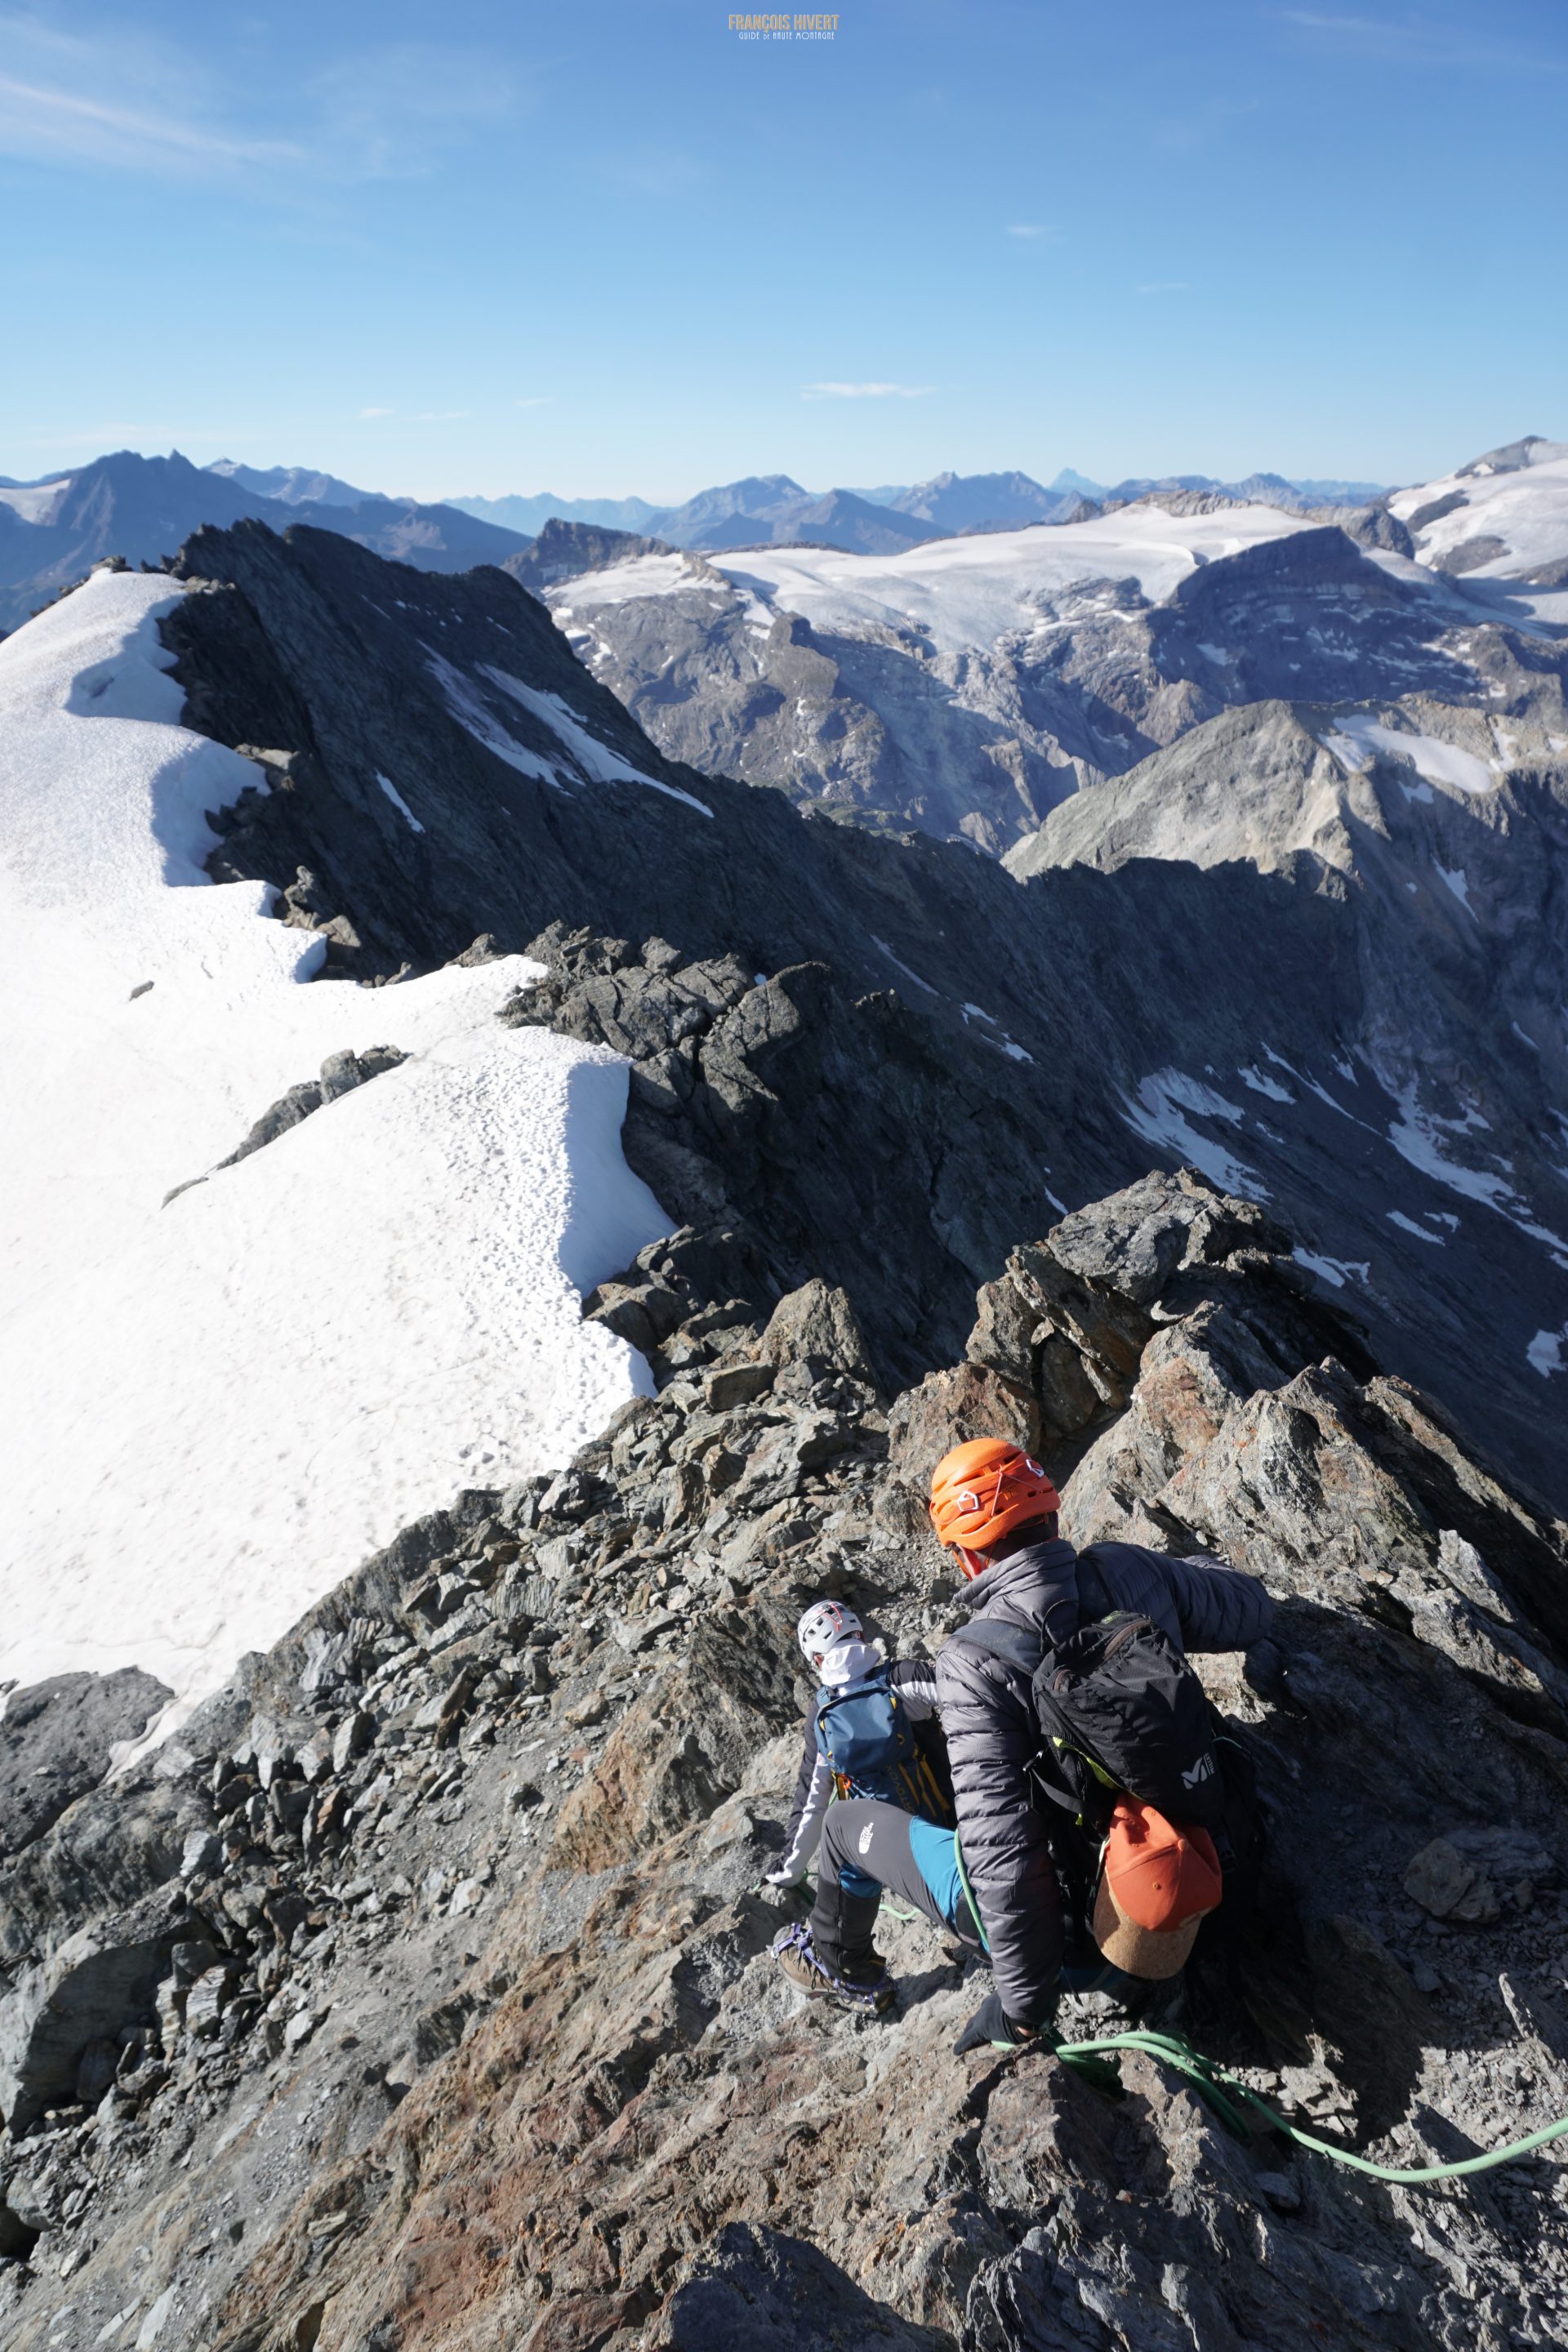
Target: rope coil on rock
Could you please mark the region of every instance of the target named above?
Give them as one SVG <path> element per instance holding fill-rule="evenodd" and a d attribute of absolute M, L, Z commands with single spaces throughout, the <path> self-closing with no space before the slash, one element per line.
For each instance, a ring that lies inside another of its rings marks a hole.
<path fill-rule="evenodd" d="M 1136 2030 L 1079 2042 L 1061 2042 L 1044 2035 L 1055 2055 L 1103 2090 L 1110 2076 L 1119 2095 L 1122 2087 L 1106 2054 L 1126 2050 L 1141 2051 L 1165 2063 L 1183 2074 L 1229 2130 L 1240 2139 L 1250 2137 L 1243 2106 L 1256 2110 L 1280 2134 L 1310 2151 L 1377 2180 L 1406 2186 L 1425 2186 L 1481 2173 L 1530 2155 L 1568 2133 L 1568 2116 L 1499 2149 L 1447 2164 L 1418 2168 L 1384 2167 L 1303 2131 L 1281 2116 L 1247 2085 L 1192 2047 L 1183 2037 L 1147 2029 Z"/>

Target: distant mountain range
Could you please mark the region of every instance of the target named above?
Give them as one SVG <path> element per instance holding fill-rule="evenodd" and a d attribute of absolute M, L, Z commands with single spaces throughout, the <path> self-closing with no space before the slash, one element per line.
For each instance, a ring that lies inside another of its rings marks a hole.
<path fill-rule="evenodd" d="M 12 628 L 106 557 L 120 557 L 132 564 L 160 562 L 205 523 L 224 526 L 254 517 L 279 530 L 310 521 L 424 571 L 458 572 L 526 554 L 530 540 L 451 508 L 365 494 L 329 475 L 302 468 L 274 468 L 268 474 L 228 461 L 199 469 L 178 453 L 151 458 L 125 450 L 98 458 L 72 472 L 27 485 L 0 478 L 0 633 Z"/>
<path fill-rule="evenodd" d="M 1335 479 L 1291 480 L 1270 472 L 1256 472 L 1238 480 L 1226 482 L 1197 475 L 1159 478 L 1128 478 L 1112 486 L 1096 486 L 1074 475 L 1069 485 L 1085 497 L 1102 502 L 1131 500 L 1155 493 L 1184 492 L 1221 495 L 1247 502 L 1259 502 L 1291 507 L 1365 504 L 1382 496 L 1387 486 L 1370 482 Z M 1058 485 L 1068 487 L 1061 476 Z"/>
<path fill-rule="evenodd" d="M 362 489 L 331 474 L 306 467 L 276 466 L 263 470 L 226 458 L 215 461 L 204 470 L 237 483 L 239 487 L 289 505 L 316 504 L 353 506 L 376 502 L 407 503 L 384 499 L 384 494 Z"/>
<path fill-rule="evenodd" d="M 868 824 L 918 828 L 1000 855 L 1040 827 L 1058 803 L 1130 771 L 1230 708 L 1269 701 L 1384 704 L 1427 695 L 1417 730 L 1466 754 L 1460 772 L 1486 780 L 1489 760 L 1554 760 L 1568 743 L 1558 672 L 1543 641 L 1568 633 L 1568 449 L 1531 440 L 1370 505 L 1308 508 L 1264 494 L 1241 501 L 1197 478 L 1098 505 L 1011 477 L 995 478 L 1016 499 L 1068 498 L 1074 512 L 1047 528 L 1034 520 L 955 550 L 941 534 L 889 564 L 885 550 L 780 552 L 723 546 L 717 534 L 746 526 L 718 510 L 760 485 L 739 485 L 683 510 L 710 534 L 702 565 L 653 558 L 647 541 L 558 549 L 523 578 L 551 603 L 583 658 L 672 758 L 782 790 Z M 900 498 L 949 516 L 963 513 L 973 486 L 946 478 Z M 1522 629 L 1534 650 L 1482 661 L 1489 625 Z M 909 528 L 914 518 L 863 502 L 861 511 Z M 1488 735 L 1491 711 L 1507 738 Z"/>
<path fill-rule="evenodd" d="M 866 553 L 888 553 L 944 535 L 1083 520 L 1095 507 L 1157 493 L 1193 492 L 1301 509 L 1322 505 L 1361 505 L 1383 494 L 1381 485 L 1349 481 L 1297 481 L 1262 471 L 1233 484 L 1197 475 L 1126 479 L 1109 487 L 1068 469 L 1047 487 L 1018 470 L 964 477 L 948 470 L 915 486 L 893 484 L 813 492 L 784 474 L 752 477 L 702 490 L 678 507 L 657 508 L 639 499 L 563 500 L 548 494 L 492 499 L 459 496 L 446 502 L 468 514 L 513 530 L 537 532 L 550 517 L 636 531 L 681 548 L 708 552 L 750 545 L 815 543 Z"/>
<path fill-rule="evenodd" d="M 1191 494 L 1266 503 L 1298 512 L 1328 503 L 1364 504 L 1378 486 L 1346 482 L 1296 482 L 1265 472 L 1226 485 L 1201 475 L 1126 480 L 1108 488 L 1066 468 L 1048 488 L 1018 471 L 962 476 L 949 470 L 920 484 L 814 492 L 784 473 L 751 478 L 703 489 L 679 506 L 658 508 L 641 499 L 566 500 L 549 493 L 489 499 L 468 496 L 434 504 L 368 491 L 326 471 L 303 466 L 258 467 L 226 457 L 200 469 L 175 451 L 164 459 L 122 450 L 62 475 L 26 483 L 0 477 L 0 631 L 11 628 L 100 560 L 117 555 L 132 563 L 158 562 L 203 524 L 225 526 L 252 516 L 281 530 L 300 521 L 335 530 L 380 553 L 427 571 L 458 571 L 484 562 L 516 565 L 552 520 L 636 535 L 682 550 L 714 554 L 750 547 L 803 545 L 887 557 L 950 535 L 1083 522 L 1105 508 L 1152 495 Z"/>

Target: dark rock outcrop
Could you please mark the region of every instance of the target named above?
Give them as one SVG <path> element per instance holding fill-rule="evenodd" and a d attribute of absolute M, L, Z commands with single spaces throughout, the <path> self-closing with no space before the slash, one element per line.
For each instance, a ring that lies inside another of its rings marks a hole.
<path fill-rule="evenodd" d="M 545 521 L 534 543 L 524 552 L 507 557 L 501 568 L 534 593 L 587 572 L 647 554 L 671 553 L 668 542 L 626 530 L 552 517 Z"/>
<path fill-rule="evenodd" d="M 97 1786 L 110 1767 L 115 1747 L 134 1742 L 174 1694 L 154 1677 L 132 1665 L 103 1675 L 75 1671 L 11 1693 L 0 1721 L 0 1864 L 43 1833 L 83 1792 Z"/>
<path fill-rule="evenodd" d="M 401 1048 L 374 1045 L 358 1054 L 347 1048 L 325 1057 L 318 1078 L 292 1087 L 261 1115 L 235 1150 L 216 1164 L 220 1167 L 230 1167 L 271 1141 L 317 1110 L 407 1059 Z"/>
<path fill-rule="evenodd" d="M 478 2346 L 710 2352 L 740 2340 L 942 2352 L 1336 2342 L 1351 2352 L 1547 2352 L 1568 2325 L 1568 2246 L 1556 2159 L 1437 2194 L 1369 2182 L 1272 2140 L 1232 2141 L 1180 2078 L 1146 2056 L 1123 2059 L 1119 2105 L 1039 2054 L 951 2051 L 980 1993 L 921 1924 L 883 1919 L 900 2003 L 882 2021 L 800 2006 L 766 1953 L 789 1901 L 755 1891 L 781 1833 L 804 1697 L 790 1628 L 807 1594 L 841 1592 L 903 1651 L 937 1644 L 961 1614 L 945 1559 L 901 1503 L 953 1424 L 933 1402 L 906 1452 L 855 1371 L 847 1306 L 817 1286 L 710 1332 L 707 1355 L 635 1403 L 562 1476 L 462 1500 L 406 1531 L 195 1717 L 154 1766 L 78 1801 L 0 1882 L 0 2035 L 42 2014 L 30 1970 L 102 1954 L 96 2003 L 57 2004 L 53 2050 L 0 2141 L 0 2324 L 16 2352 L 122 2326 L 169 2352 L 469 2352 Z M 1218 1549 L 1264 1578 L 1276 1600 L 1275 1637 L 1249 1657 L 1202 1661 L 1211 1696 L 1256 1757 L 1271 1839 L 1251 1922 L 1215 1918 L 1188 1972 L 1186 2026 L 1198 2044 L 1320 2136 L 1394 2165 L 1440 2162 L 1521 2135 L 1568 2107 L 1554 1990 L 1567 1908 L 1564 1534 L 1508 1488 L 1303 1286 L 1275 1221 L 1189 1174 L 1152 1178 L 1063 1221 L 982 1291 L 964 1381 L 1002 1383 L 1037 1415 L 1069 1531 Z M 1102 2027 L 1093 2000 L 1065 2004 L 1065 2029 Z"/>

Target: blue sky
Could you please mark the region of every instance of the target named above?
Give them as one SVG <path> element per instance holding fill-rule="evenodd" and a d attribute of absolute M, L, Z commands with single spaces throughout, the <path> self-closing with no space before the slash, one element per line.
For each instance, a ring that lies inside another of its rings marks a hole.
<path fill-rule="evenodd" d="M 1568 331 L 1559 278 L 1568 166 L 1568 12 L 1560 0 L 1331 0 L 1320 7 L 1221 0 L 845 0 L 833 42 L 743 43 L 708 0 L 425 0 L 220 9 L 186 0 L 19 11 L 0 0 L 1 472 L 29 478 L 116 446 L 324 466 L 370 488 L 424 495 L 534 489 L 670 499 L 748 471 L 787 471 L 814 488 L 1017 466 L 1047 479 L 1064 463 L 1102 478 L 1174 470 L 1421 479 L 1527 430 L 1568 439 Z"/>

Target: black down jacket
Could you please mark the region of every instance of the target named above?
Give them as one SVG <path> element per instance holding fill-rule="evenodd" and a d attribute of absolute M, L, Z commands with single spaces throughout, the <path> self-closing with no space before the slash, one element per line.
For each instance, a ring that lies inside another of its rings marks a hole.
<path fill-rule="evenodd" d="M 990 1948 L 995 1986 L 1008 2017 L 1024 2024 L 1047 2021 L 1053 2011 L 1064 1939 L 1059 1897 L 1045 1824 L 1032 1803 L 1025 1768 L 1040 1743 L 1026 1674 L 999 1654 L 951 1640 L 936 1660 L 938 1702 L 949 1751 L 963 1855 Z M 1273 1612 L 1270 1598 L 1258 1580 L 1206 1557 L 1178 1558 L 1121 1543 L 1099 1543 L 1079 1554 L 1064 1539 L 1027 1547 L 994 1564 L 966 1588 L 977 1619 L 1025 1627 L 1048 1650 L 1066 1639 L 1080 1622 L 1120 1609 L 1147 1615 L 1184 1651 L 1242 1650 L 1267 1633 Z"/>

